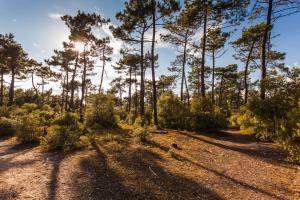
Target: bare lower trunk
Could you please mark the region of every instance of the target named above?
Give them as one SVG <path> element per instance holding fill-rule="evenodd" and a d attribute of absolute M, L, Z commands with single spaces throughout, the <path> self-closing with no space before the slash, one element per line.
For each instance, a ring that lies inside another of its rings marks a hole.
<path fill-rule="evenodd" d="M 81 92 L 80 107 L 80 120 L 82 123 L 84 119 L 83 115 L 84 103 L 85 92 L 86 80 L 86 66 L 87 68 L 86 63 L 87 65 L 86 61 L 86 57 L 84 54 L 84 65 L 82 79 L 82 88 Z M 85 55 L 85 52 L 84 53 Z"/>
<path fill-rule="evenodd" d="M 207 6 L 205 7 L 204 22 L 203 30 L 202 45 L 202 53 L 201 70 L 201 95 L 204 99 L 205 95 L 205 79 L 204 81 L 205 77 L 204 75 L 205 67 L 205 61 L 206 45 L 206 39 L 207 23 Z"/>
<path fill-rule="evenodd" d="M 158 127 L 158 123 L 157 108 L 157 93 L 156 88 L 155 71 L 155 51 L 155 45 L 156 27 L 156 9 L 155 0 L 152 0 L 153 6 L 152 20 L 153 26 L 152 38 L 151 55 L 151 62 L 152 80 L 152 86 L 153 96 L 152 94 L 153 100 L 154 124 L 157 128 Z"/>
<path fill-rule="evenodd" d="M 266 55 L 266 51 L 268 38 L 269 33 L 271 30 L 271 25 L 273 6 L 273 0 L 269 0 L 268 7 L 267 20 L 265 29 L 263 35 L 262 43 L 261 56 L 261 78 L 260 83 L 261 85 L 260 97 L 263 101 L 265 98 L 266 89 L 265 86 L 265 81 L 267 73 Z"/>
<path fill-rule="evenodd" d="M 14 92 L 15 76 L 15 67 L 12 67 L 11 70 L 11 82 L 9 90 L 9 99 L 8 106 L 12 106 L 14 101 Z"/>

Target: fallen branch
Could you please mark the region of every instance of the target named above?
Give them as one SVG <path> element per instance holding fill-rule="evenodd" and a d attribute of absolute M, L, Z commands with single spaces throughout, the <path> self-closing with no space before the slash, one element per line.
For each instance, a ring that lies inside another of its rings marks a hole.
<path fill-rule="evenodd" d="M 159 177 L 152 169 L 149 165 L 149 170 L 157 177 Z"/>

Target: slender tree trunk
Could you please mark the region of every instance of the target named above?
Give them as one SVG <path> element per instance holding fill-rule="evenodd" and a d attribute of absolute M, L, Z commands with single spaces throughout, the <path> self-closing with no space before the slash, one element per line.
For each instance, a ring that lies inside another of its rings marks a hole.
<path fill-rule="evenodd" d="M 8 106 L 12 106 L 14 101 L 14 93 L 15 77 L 15 68 L 14 65 L 11 69 L 11 82 L 9 90 L 9 99 Z"/>
<path fill-rule="evenodd" d="M 68 101 L 69 93 L 69 71 L 67 66 L 66 75 L 66 95 L 65 99 L 66 97 L 65 103 L 66 101 L 65 106 L 65 111 L 69 110 L 68 109 L 69 99 Z"/>
<path fill-rule="evenodd" d="M 102 55 L 103 59 L 102 66 L 101 81 L 100 82 L 99 93 L 101 93 L 103 80 L 105 68 L 105 46 L 104 46 L 103 50 L 102 54 L 103 53 Z"/>
<path fill-rule="evenodd" d="M 138 97 L 137 82 L 137 69 L 135 69 L 135 116 L 137 116 L 138 110 Z"/>
<path fill-rule="evenodd" d="M 70 103 L 70 107 L 69 107 L 71 111 L 74 111 L 74 95 L 75 89 L 75 85 L 76 69 L 77 71 L 79 57 L 77 56 L 79 56 L 77 52 L 77 54 L 75 62 L 74 70 L 72 75 L 71 86 L 71 90 Z"/>
<path fill-rule="evenodd" d="M 45 81 L 44 80 L 44 76 L 42 76 L 42 91 L 41 95 L 42 99 L 41 97 L 42 102 L 42 106 L 44 103 L 44 87 Z"/>
<path fill-rule="evenodd" d="M 156 5 L 155 0 L 152 0 L 153 7 L 152 18 L 153 27 L 152 38 L 151 55 L 151 62 L 152 80 L 152 84 L 153 96 L 152 94 L 153 100 L 154 124 L 156 127 L 157 129 L 158 125 L 157 107 L 157 92 L 156 88 L 155 71 L 155 45 L 156 27 Z"/>
<path fill-rule="evenodd" d="M 268 40 L 269 31 L 271 31 L 271 23 L 273 7 L 273 0 L 269 0 L 268 5 L 268 9 L 266 26 L 263 35 L 262 43 L 261 56 L 261 85 L 260 97 L 263 101 L 265 98 L 266 89 L 265 86 L 265 79 L 267 74 L 266 55 L 267 42 Z"/>
<path fill-rule="evenodd" d="M 64 108 L 65 94 L 65 88 L 63 87 L 62 95 L 61 102 L 61 112 L 63 112 Z M 63 85 L 65 85 L 65 82 L 66 78 L 64 77 L 63 81 Z"/>
<path fill-rule="evenodd" d="M 129 85 L 128 100 L 128 111 L 130 114 L 131 110 L 131 93 L 132 79 L 132 66 L 129 66 Z"/>
<path fill-rule="evenodd" d="M 221 75 L 221 78 L 219 92 L 219 107 L 221 107 L 222 99 L 222 91 L 223 87 L 222 89 L 223 85 L 223 75 Z"/>
<path fill-rule="evenodd" d="M 212 53 L 212 59 L 213 63 L 211 64 L 213 64 L 212 69 L 212 102 L 214 105 L 215 101 L 215 87 L 214 83 L 215 79 L 215 50 L 213 50 Z"/>
<path fill-rule="evenodd" d="M 145 26 L 144 26 L 142 31 L 141 38 L 141 48 L 140 59 L 141 75 L 140 92 L 140 116 L 143 117 L 144 117 L 145 112 L 144 107 L 144 91 L 145 93 L 144 89 L 145 85 L 144 87 L 144 40 Z"/>
<path fill-rule="evenodd" d="M 86 80 L 86 66 L 87 68 L 86 64 L 87 66 L 85 52 L 84 50 L 83 54 L 84 52 L 83 63 L 84 61 L 82 80 L 82 88 L 81 92 L 80 107 L 80 120 L 82 123 L 84 119 L 83 115 L 84 103 L 85 92 Z"/>
<path fill-rule="evenodd" d="M 208 10 L 207 9 L 207 5 L 205 5 L 204 23 L 203 29 L 202 52 L 201 70 L 201 95 L 204 99 L 205 95 L 205 73 L 204 75 L 205 67 L 205 61 L 206 45 L 206 39 L 207 23 L 207 14 Z"/>
<path fill-rule="evenodd" d="M 200 66 L 197 66 L 197 94 L 199 98 L 200 96 L 200 91 L 201 79 L 200 81 L 201 77 L 200 79 L 201 74 L 201 71 Z"/>
<path fill-rule="evenodd" d="M 0 97 L 0 106 L 4 106 L 3 105 L 4 101 L 3 103 L 4 89 L 4 73 L 2 69 L 1 72 L 1 82 Z"/>
<path fill-rule="evenodd" d="M 31 76 L 31 80 L 33 89 L 35 90 L 36 96 L 37 100 L 36 98 L 37 102 L 35 103 L 39 104 L 38 90 L 35 85 L 34 82 L 34 71 L 32 71 Z"/>
<path fill-rule="evenodd" d="M 247 104 L 248 100 L 248 71 L 249 65 L 251 58 L 255 43 L 255 41 L 253 41 L 251 45 L 251 47 L 249 53 L 247 57 L 245 69 L 244 74 L 244 78 L 245 92 L 244 103 Z"/>
<path fill-rule="evenodd" d="M 184 93 L 183 91 L 185 79 L 186 79 L 185 74 L 186 57 L 186 53 L 187 41 L 187 35 L 186 33 L 185 38 L 184 44 L 183 57 L 182 69 L 182 73 L 181 88 L 181 101 L 183 101 L 183 93 Z"/>
<path fill-rule="evenodd" d="M 189 92 L 188 85 L 186 77 L 185 78 L 185 85 L 187 94 L 188 108 L 190 108 L 190 97 Z"/>

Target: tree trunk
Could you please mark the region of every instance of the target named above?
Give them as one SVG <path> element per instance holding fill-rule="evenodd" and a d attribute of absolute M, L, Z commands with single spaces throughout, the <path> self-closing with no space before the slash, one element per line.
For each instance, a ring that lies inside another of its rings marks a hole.
<path fill-rule="evenodd" d="M 181 88 L 181 101 L 183 101 L 183 90 L 186 77 L 185 76 L 185 71 L 186 59 L 186 55 L 187 39 L 187 33 L 185 36 L 184 46 L 183 55 L 182 69 L 182 73 Z"/>
<path fill-rule="evenodd" d="M 252 53 L 254 48 L 255 42 L 254 40 L 251 45 L 251 47 L 248 55 L 247 58 L 245 69 L 244 74 L 244 78 L 245 92 L 245 96 L 244 103 L 247 104 L 248 100 L 248 79 L 247 81 L 248 77 L 248 71 L 249 65 L 251 58 Z"/>
<path fill-rule="evenodd" d="M 101 93 L 103 80 L 105 67 L 105 46 L 104 46 L 103 50 L 102 54 L 103 52 L 102 57 L 103 57 L 102 68 L 101 78 L 100 82 L 99 93 Z"/>
<path fill-rule="evenodd" d="M 153 94 L 152 96 L 153 100 L 154 124 L 156 127 L 157 129 L 158 125 L 157 107 L 157 92 L 156 88 L 155 71 L 155 45 L 156 27 L 156 5 L 155 0 L 152 0 L 153 7 L 152 18 L 153 27 L 152 38 L 151 55 L 151 62 L 152 80 L 152 86 Z"/>
<path fill-rule="evenodd" d="M 223 80 L 223 75 L 221 75 L 221 78 L 219 92 L 219 107 L 221 107 L 222 99 L 222 94 Z"/>
<path fill-rule="evenodd" d="M 83 62 L 84 62 L 82 80 L 82 88 L 81 92 L 80 107 L 80 120 L 82 123 L 84 119 L 83 114 L 84 100 L 85 94 L 86 78 L 86 66 L 87 68 L 86 63 L 87 65 L 86 60 L 85 51 L 82 53 L 84 53 Z"/>
<path fill-rule="evenodd" d="M 78 57 L 79 56 L 78 53 L 75 61 L 75 64 L 73 73 L 71 83 L 71 92 L 70 101 L 70 105 L 69 109 L 72 111 L 74 111 L 74 99 L 75 85 L 75 81 L 76 71 L 78 66 L 78 62 L 79 58 Z"/>
<path fill-rule="evenodd" d="M 34 71 L 32 71 L 31 76 L 31 78 L 32 86 L 35 91 L 37 100 L 37 104 L 39 104 L 38 90 L 35 85 L 34 82 Z"/>
<path fill-rule="evenodd" d="M 131 110 L 131 93 L 132 79 L 132 66 L 129 66 L 129 86 L 128 101 L 128 111 L 130 114 Z"/>
<path fill-rule="evenodd" d="M 261 85 L 260 97 L 263 101 L 265 98 L 266 89 L 265 86 L 265 80 L 267 72 L 266 59 L 266 51 L 268 38 L 269 32 L 271 29 L 271 22 L 273 7 L 273 0 L 269 0 L 268 5 L 268 9 L 266 26 L 263 35 L 262 43 L 261 56 L 261 78 L 260 83 Z"/>
<path fill-rule="evenodd" d="M 201 70 L 201 95 L 204 99 L 205 95 L 205 82 L 204 78 L 205 78 L 204 74 L 205 68 L 205 61 L 206 45 L 206 39 L 207 23 L 207 14 L 208 10 L 207 9 L 207 5 L 205 5 L 204 23 L 203 29 L 202 52 Z"/>
<path fill-rule="evenodd" d="M 4 89 L 4 73 L 2 69 L 1 72 L 1 81 L 0 96 L 0 106 L 4 106 L 3 105 L 4 101 L 3 103 Z"/>
<path fill-rule="evenodd" d="M 12 106 L 14 101 L 14 92 L 15 76 L 15 68 L 14 65 L 11 69 L 11 82 L 9 92 L 9 99 L 8 106 Z"/>
<path fill-rule="evenodd" d="M 68 109 L 68 107 L 69 101 L 68 103 L 69 89 L 69 72 L 68 67 L 67 65 L 66 78 L 66 95 L 65 100 L 66 98 L 65 103 L 65 111 L 69 110 Z"/>
<path fill-rule="evenodd" d="M 212 65 L 213 65 L 212 68 L 212 102 L 214 105 L 215 101 L 215 87 L 214 83 L 215 79 L 215 50 L 213 50 L 212 53 L 212 62 L 213 60 Z"/>
<path fill-rule="evenodd" d="M 141 48 L 140 59 L 141 75 L 140 92 L 140 116 L 143 117 L 144 117 L 145 112 L 144 107 L 144 91 L 145 93 L 144 88 L 144 38 L 145 30 L 145 26 L 144 26 L 142 31 L 141 38 Z"/>

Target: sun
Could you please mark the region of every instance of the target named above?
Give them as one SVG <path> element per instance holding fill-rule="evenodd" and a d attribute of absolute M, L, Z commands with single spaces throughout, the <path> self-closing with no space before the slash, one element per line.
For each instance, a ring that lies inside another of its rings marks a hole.
<path fill-rule="evenodd" d="M 83 42 L 75 42 L 74 46 L 76 51 L 78 51 L 80 53 L 84 51 L 84 46 L 85 46 Z"/>

